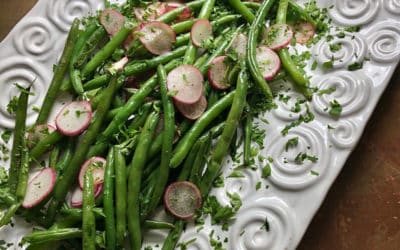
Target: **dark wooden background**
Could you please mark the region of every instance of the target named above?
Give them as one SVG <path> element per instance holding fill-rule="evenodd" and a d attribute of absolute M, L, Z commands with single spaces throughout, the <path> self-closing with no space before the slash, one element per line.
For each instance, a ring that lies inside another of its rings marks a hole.
<path fill-rule="evenodd" d="M 394 74 L 390 83 L 382 97 L 365 130 L 360 142 L 348 160 L 341 173 L 333 185 L 324 202 L 312 222 L 299 246 L 301 250 L 347 249 L 358 250 L 367 250 L 371 249 L 382 250 L 400 250 L 400 65 Z M 14 1 L 0 0 L 0 40 L 2 40 L 13 26 L 34 4 L 37 0 L 22 0 Z"/>

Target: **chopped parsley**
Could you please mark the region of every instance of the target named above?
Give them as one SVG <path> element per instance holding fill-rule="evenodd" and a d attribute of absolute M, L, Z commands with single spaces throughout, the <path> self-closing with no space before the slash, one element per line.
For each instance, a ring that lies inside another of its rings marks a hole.
<path fill-rule="evenodd" d="M 10 114 L 14 114 L 17 109 L 18 105 L 18 97 L 16 96 L 14 96 L 9 102 L 7 105 L 7 109 L 6 107 L 8 113 Z"/>
<path fill-rule="evenodd" d="M 329 113 L 331 116 L 338 117 L 340 116 L 342 111 L 342 107 L 340 103 L 336 100 L 332 100 L 334 101 L 330 102 L 331 107 L 330 108 Z"/>
<path fill-rule="evenodd" d="M 271 168 L 270 164 L 267 163 L 262 169 L 261 177 L 264 178 L 266 178 L 270 176 L 271 174 Z"/>
<path fill-rule="evenodd" d="M 292 148 L 297 146 L 298 145 L 298 141 L 299 137 L 296 137 L 289 139 L 286 144 L 285 147 L 285 151 L 287 152 L 289 148 Z"/>
<path fill-rule="evenodd" d="M 349 71 L 353 71 L 358 70 L 363 68 L 363 62 L 355 62 L 352 64 L 348 65 L 348 69 Z"/>
<path fill-rule="evenodd" d="M 270 231 L 270 225 L 267 217 L 266 217 L 264 222 L 260 229 L 260 230 L 264 230 L 268 232 Z"/>
<path fill-rule="evenodd" d="M 295 158 L 295 163 L 300 165 L 304 163 L 304 161 L 308 160 L 312 162 L 313 163 L 317 162 L 318 160 L 319 159 L 315 156 L 311 156 L 306 153 L 300 152 Z"/>
<path fill-rule="evenodd" d="M 339 51 L 342 47 L 341 43 L 332 43 L 334 44 L 330 44 L 329 47 L 331 52 L 335 52 Z"/>
<path fill-rule="evenodd" d="M 334 64 L 334 58 L 332 55 L 331 60 L 327 61 L 322 64 L 323 68 L 327 70 L 332 68 Z"/>
<path fill-rule="evenodd" d="M 319 176 L 319 173 L 313 170 L 310 170 L 310 172 L 312 175 Z"/>
<path fill-rule="evenodd" d="M 314 115 L 309 109 L 308 105 L 306 105 L 306 114 L 304 115 L 300 115 L 298 119 L 299 120 L 294 121 L 289 124 L 285 126 L 285 128 L 281 130 L 282 135 L 287 135 L 289 131 L 289 130 L 299 125 L 304 122 L 307 123 L 308 123 L 314 120 Z"/>
<path fill-rule="evenodd" d="M 12 131 L 8 129 L 5 129 L 1 135 L 1 137 L 4 142 L 4 143 L 8 143 L 12 134 Z"/>
<path fill-rule="evenodd" d="M 331 88 L 323 89 L 318 91 L 318 95 L 321 96 L 325 94 L 330 94 L 336 91 L 336 87 L 329 87 Z"/>

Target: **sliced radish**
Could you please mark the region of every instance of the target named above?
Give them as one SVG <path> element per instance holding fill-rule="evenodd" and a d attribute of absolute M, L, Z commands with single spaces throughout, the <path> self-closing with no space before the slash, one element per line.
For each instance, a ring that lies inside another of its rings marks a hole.
<path fill-rule="evenodd" d="M 25 196 L 22 205 L 25 208 L 30 208 L 38 204 L 46 198 L 52 191 L 55 184 L 56 176 L 56 171 L 52 168 L 44 168 L 28 183 Z"/>
<path fill-rule="evenodd" d="M 311 40 L 313 37 L 315 33 L 315 27 L 309 22 L 298 22 L 300 23 L 296 23 L 293 28 L 294 30 L 294 34 L 297 43 L 304 44 Z"/>
<path fill-rule="evenodd" d="M 239 57 L 244 57 L 246 56 L 247 40 L 247 36 L 241 33 L 238 33 L 233 39 L 231 45 L 231 49 L 232 49 L 237 53 Z"/>
<path fill-rule="evenodd" d="M 258 66 L 263 76 L 266 80 L 270 80 L 274 78 L 275 75 L 279 72 L 281 64 L 280 59 L 276 52 L 269 48 L 265 46 L 261 46 L 257 48 L 256 53 L 256 60 L 258 64 Z"/>
<path fill-rule="evenodd" d="M 96 186 L 102 184 L 104 181 L 104 174 L 106 162 L 106 159 L 105 159 L 101 157 L 93 157 L 89 159 L 82 165 L 78 178 L 78 182 L 81 189 L 83 189 L 84 177 L 85 172 L 89 169 L 91 170 L 93 175 L 94 181 L 94 185 Z"/>
<path fill-rule="evenodd" d="M 191 29 L 190 35 L 192 43 L 196 46 L 198 47 L 202 47 L 203 43 L 212 36 L 213 33 L 212 26 L 208 19 L 198 19 L 193 25 Z"/>
<path fill-rule="evenodd" d="M 136 17 L 139 21 L 144 22 L 148 22 L 156 20 L 159 17 L 167 12 L 167 7 L 165 3 L 153 3 L 149 5 L 148 4 L 147 8 L 135 8 L 134 11 Z"/>
<path fill-rule="evenodd" d="M 188 219 L 192 217 L 197 209 L 199 209 L 202 205 L 202 199 L 201 194 L 197 186 L 191 182 L 185 181 L 180 181 L 172 183 L 168 186 L 164 194 L 164 203 L 168 211 L 173 215 L 178 218 L 183 219 Z"/>
<path fill-rule="evenodd" d="M 119 11 L 112 9 L 106 9 L 101 12 L 99 19 L 99 21 L 103 26 L 109 35 L 113 36 L 122 28 L 125 23 L 125 18 Z"/>
<path fill-rule="evenodd" d="M 81 207 L 83 203 L 83 193 L 82 189 L 78 186 L 73 190 L 71 197 L 70 203 L 72 207 Z M 96 186 L 95 187 L 95 198 L 96 198 L 100 195 L 103 190 L 103 185 L 98 185 Z"/>
<path fill-rule="evenodd" d="M 268 46 L 270 48 L 274 50 L 278 50 L 282 48 L 286 47 L 290 44 L 291 40 L 293 37 L 293 32 L 290 26 L 286 24 L 273 24 L 275 25 L 271 25 L 264 33 L 263 36 L 264 44 Z"/>
<path fill-rule="evenodd" d="M 181 22 L 187 20 L 191 18 L 193 14 L 192 11 L 189 7 L 185 7 L 181 14 L 174 20 L 177 22 Z M 170 2 L 172 3 L 167 3 L 166 10 L 167 8 L 167 12 L 168 12 L 184 5 L 180 3 L 176 3 Z"/>
<path fill-rule="evenodd" d="M 199 101 L 203 93 L 203 85 L 204 79 L 202 74 L 200 70 L 195 67 L 191 65 L 182 65 L 169 72 L 167 79 L 167 86 L 169 91 L 172 95 L 175 101 L 180 103 L 187 104 L 191 104 L 195 103 Z"/>
<path fill-rule="evenodd" d="M 153 54 L 160 55 L 165 53 L 171 51 L 172 46 L 176 39 L 176 35 L 173 29 L 168 25 L 162 22 L 157 21 L 153 21 L 145 24 L 141 27 L 139 34 L 139 38 L 140 40 L 146 48 L 148 50 Z"/>
<path fill-rule="evenodd" d="M 31 148 L 37 143 L 43 139 L 49 134 L 55 131 L 56 129 L 53 125 L 47 124 L 41 124 L 32 128 L 27 134 L 27 145 L 30 149 Z"/>
<path fill-rule="evenodd" d="M 63 134 L 69 136 L 73 136 L 77 135 L 81 133 L 89 126 L 92 116 L 92 111 L 90 103 L 87 101 L 73 101 L 62 108 L 60 112 L 57 114 L 55 122 L 58 130 Z"/>
<path fill-rule="evenodd" d="M 228 81 L 228 77 L 230 68 L 227 64 L 226 62 L 227 56 L 221 56 L 214 58 L 211 62 L 208 71 L 208 78 L 212 86 L 213 87 L 217 89 L 222 90 L 226 89 L 230 87 L 230 83 Z"/>
<path fill-rule="evenodd" d="M 204 112 L 207 108 L 207 99 L 202 95 L 199 101 L 193 104 L 185 104 L 177 102 L 175 102 L 175 106 L 184 117 L 190 120 L 195 120 L 199 118 Z"/>
<path fill-rule="evenodd" d="M 125 56 L 118 61 L 112 64 L 107 70 L 108 71 L 112 74 L 114 74 L 122 70 L 123 70 L 124 66 L 128 63 L 129 60 L 127 56 Z"/>

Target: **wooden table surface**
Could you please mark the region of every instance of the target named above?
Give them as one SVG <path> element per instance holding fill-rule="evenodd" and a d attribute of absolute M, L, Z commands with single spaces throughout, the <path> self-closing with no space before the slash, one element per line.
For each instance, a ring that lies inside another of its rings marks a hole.
<path fill-rule="evenodd" d="M 331 250 L 349 249 L 356 250 L 360 249 L 365 250 L 373 249 L 380 250 L 400 250 L 400 67 L 399 65 L 371 118 L 358 145 L 348 160 L 341 173 L 331 188 L 324 202 L 312 222 L 299 246 L 301 250 Z M 12 1 L 0 0 L 0 39 L 1 41 L 13 26 L 34 4 L 37 0 L 24 0 Z"/>

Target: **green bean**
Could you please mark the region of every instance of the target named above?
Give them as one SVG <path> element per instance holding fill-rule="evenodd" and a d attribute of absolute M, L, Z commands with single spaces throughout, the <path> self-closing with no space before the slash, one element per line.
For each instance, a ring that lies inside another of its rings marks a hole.
<path fill-rule="evenodd" d="M 14 216 L 14 215 L 20 207 L 21 206 L 21 202 L 17 202 L 17 203 L 12 204 L 5 213 L 1 214 L 0 221 L 0 228 L 5 225 L 9 223 L 11 220 L 12 216 Z"/>
<path fill-rule="evenodd" d="M 121 151 L 121 148 L 117 147 L 114 147 L 115 169 L 115 197 L 116 201 L 115 205 L 116 219 L 116 242 L 118 246 L 124 246 L 124 241 L 126 229 L 126 219 L 127 187 L 126 168 L 126 164 L 125 159 Z"/>
<path fill-rule="evenodd" d="M 231 6 L 233 8 L 245 18 L 248 23 L 252 23 L 255 18 L 254 14 L 239 0 L 228 0 L 228 2 Z"/>
<path fill-rule="evenodd" d="M 77 53 L 77 56 L 74 63 L 75 68 L 76 68 L 80 69 L 86 62 L 87 61 L 89 56 L 93 53 L 103 39 L 107 37 L 107 33 L 103 26 L 101 25 L 97 27 L 97 28 L 91 35 L 86 42 L 82 48 L 80 53 Z"/>
<path fill-rule="evenodd" d="M 261 28 L 265 20 L 265 18 L 274 1 L 275 0 L 265 0 L 262 4 L 254 20 L 251 25 L 248 37 L 247 50 L 247 64 L 251 74 L 254 80 L 264 95 L 270 100 L 272 100 L 273 96 L 270 88 L 261 73 L 256 60 L 256 56 L 257 40 L 259 36 L 260 32 L 260 28 Z M 248 7 L 243 7 L 246 8 Z"/>
<path fill-rule="evenodd" d="M 64 135 L 63 135 L 56 130 L 56 131 L 53 132 L 45 136 L 44 139 L 41 140 L 31 149 L 30 154 L 31 158 L 38 160 L 39 160 L 41 156 L 45 153 L 54 145 L 62 139 L 64 138 Z"/>
<path fill-rule="evenodd" d="M 220 173 L 222 166 L 222 161 L 224 156 L 225 156 L 230 144 L 231 144 L 232 138 L 236 130 L 246 102 L 246 98 L 248 85 L 248 78 L 245 66 L 243 67 L 239 73 L 235 95 L 233 100 L 232 105 L 225 123 L 224 129 L 220 138 L 211 156 L 209 164 L 202 178 L 201 184 L 199 186 L 201 192 L 204 197 L 207 194 L 212 184 L 217 177 Z"/>
<path fill-rule="evenodd" d="M 97 77 L 95 77 L 89 81 L 88 81 L 82 85 L 85 91 L 91 90 L 104 86 L 105 82 L 106 84 L 110 78 L 110 75 L 106 74 L 105 75 L 101 75 Z"/>
<path fill-rule="evenodd" d="M 93 97 L 90 101 L 91 106 L 93 110 L 96 109 L 97 109 L 98 104 L 103 100 L 104 96 L 108 95 L 107 94 L 106 88 L 104 89 L 103 89 Z M 120 89 L 124 84 L 125 83 L 124 79 L 120 78 L 118 78 L 115 89 Z M 109 82 L 108 80 L 107 82 Z"/>
<path fill-rule="evenodd" d="M 53 192 L 56 202 L 53 206 L 57 207 L 59 203 L 63 202 L 67 193 L 73 182 L 82 164 L 85 160 L 85 158 L 89 150 L 89 148 L 96 140 L 111 103 L 113 97 L 118 83 L 116 77 L 113 77 L 109 85 L 105 90 L 103 98 L 97 109 L 94 119 L 83 135 L 76 148 L 79 149 L 75 153 L 73 157 L 68 165 L 65 169 L 62 176 L 61 175 L 58 182 L 57 182 Z"/>
<path fill-rule="evenodd" d="M 59 145 L 55 145 L 53 149 L 51 151 L 49 157 L 49 166 L 53 168 L 55 168 L 56 164 L 57 164 L 59 155 L 60 153 L 60 149 Z"/>
<path fill-rule="evenodd" d="M 60 211 L 62 214 L 70 216 L 70 218 L 75 218 L 81 220 L 82 220 L 83 212 L 83 210 L 78 208 L 61 207 Z M 96 219 L 103 219 L 106 217 L 105 213 L 102 208 L 100 208 L 94 207 L 92 210 L 94 214 Z"/>
<path fill-rule="evenodd" d="M 185 33 L 183 32 L 188 32 L 192 29 L 191 28 L 196 20 L 195 19 L 192 19 L 184 21 L 178 23 L 172 24 L 171 27 L 174 31 L 176 34 Z"/>
<path fill-rule="evenodd" d="M 145 220 L 143 226 L 148 229 L 173 229 L 176 227 L 173 224 L 165 222 L 159 221 L 149 220 Z"/>
<path fill-rule="evenodd" d="M 168 236 L 167 237 L 164 241 L 162 248 L 162 250 L 171 250 L 175 249 L 175 247 L 183 231 L 185 223 L 183 220 L 176 220 L 174 226 L 175 224 L 175 228 L 169 232 Z"/>
<path fill-rule="evenodd" d="M 175 18 L 179 15 L 187 8 L 193 9 L 197 9 L 204 5 L 206 1 L 207 0 L 196 0 L 198 1 L 193 1 L 188 3 L 183 6 L 176 8 L 157 18 L 157 21 L 160 21 L 166 23 L 170 23 L 175 20 Z"/>
<path fill-rule="evenodd" d="M 8 185 L 11 193 L 15 194 L 15 191 L 18 184 L 19 173 L 21 168 L 21 157 L 23 154 L 23 144 L 25 140 L 26 120 L 28 102 L 30 87 L 24 89 L 20 88 L 20 94 L 18 98 L 18 107 L 16 111 L 16 115 L 14 132 L 13 143 L 11 151 L 11 157 L 9 173 Z"/>
<path fill-rule="evenodd" d="M 198 142 L 201 144 L 199 148 L 192 164 L 189 178 L 188 178 L 190 182 L 194 183 L 195 185 L 199 185 L 200 178 L 202 174 L 204 166 L 206 162 L 208 157 L 207 156 L 211 146 L 212 142 L 212 137 L 211 133 L 207 133 L 203 138 L 200 138 Z"/>
<path fill-rule="evenodd" d="M 161 161 L 160 165 L 158 169 L 158 176 L 157 185 L 155 185 L 151 199 L 146 211 L 142 212 L 146 215 L 155 209 L 160 201 L 162 195 L 165 187 L 167 183 L 169 175 L 169 166 L 172 154 L 173 143 L 175 134 L 175 116 L 174 105 L 171 98 L 168 93 L 167 85 L 166 81 L 167 76 L 164 68 L 161 64 L 157 69 L 159 83 L 163 107 L 164 117 L 163 115 L 164 127 L 162 141 Z"/>
<path fill-rule="evenodd" d="M 132 64 L 128 65 L 124 68 L 124 75 L 127 76 L 138 75 L 136 74 L 142 73 L 157 66 L 161 64 L 164 64 L 176 58 L 183 56 L 187 48 L 187 46 L 182 46 L 172 51 L 156 57 L 142 61 L 136 62 Z"/>
<path fill-rule="evenodd" d="M 114 197 L 114 186 L 115 182 L 114 180 L 115 170 L 115 166 L 114 149 L 112 146 L 109 151 L 107 156 L 104 177 L 104 196 L 103 203 L 105 218 L 104 217 L 105 225 L 105 229 L 106 249 L 115 249 L 116 244 L 116 240 L 115 229 L 116 231 L 115 222 Z"/>
<path fill-rule="evenodd" d="M 82 212 L 82 245 L 83 249 L 92 250 L 96 250 L 95 236 L 96 238 L 96 225 L 95 218 L 94 214 L 92 210 L 95 206 L 94 189 L 94 181 L 92 171 L 93 170 L 89 169 L 85 172 L 84 177 L 83 197 Z"/>
<path fill-rule="evenodd" d="M 136 94 L 131 97 L 123 107 L 121 111 L 116 115 L 107 127 L 102 133 L 101 136 L 108 139 L 115 133 L 118 131 L 120 125 L 124 123 L 129 117 L 133 113 L 138 109 L 146 97 L 152 92 L 154 88 L 158 83 L 156 74 L 143 84 Z M 174 60 L 165 65 L 165 70 L 170 71 L 181 63 L 178 61 Z"/>
<path fill-rule="evenodd" d="M 207 126 L 227 108 L 232 102 L 236 91 L 234 90 L 222 98 L 209 109 L 196 121 L 192 127 L 179 142 L 174 151 L 173 156 L 171 160 L 170 167 L 175 168 L 180 165 L 186 156 L 197 139 Z"/>
<path fill-rule="evenodd" d="M 284 68 L 291 77 L 296 85 L 303 94 L 307 99 L 312 99 L 312 92 L 309 87 L 309 80 L 306 76 L 304 72 L 301 71 L 296 63 L 291 57 L 287 48 L 283 48 L 278 51 L 278 53 L 281 59 L 282 64 Z M 288 0 L 280 0 L 276 19 L 277 23 L 286 23 L 286 19 L 288 4 Z"/>
<path fill-rule="evenodd" d="M 54 165 L 57 175 L 56 173 L 57 178 L 64 170 L 71 160 L 73 156 L 74 152 L 74 140 L 73 138 L 69 138 L 65 146 L 64 145 L 64 150 L 63 155 L 60 157 L 59 161 Z"/>
<path fill-rule="evenodd" d="M 38 244 L 44 243 L 46 242 L 63 240 L 67 239 L 78 238 L 82 237 L 83 230 L 79 228 L 61 228 L 59 229 L 48 230 L 42 231 L 35 231 L 30 234 L 23 237 L 22 240 L 23 243 Z"/>
<path fill-rule="evenodd" d="M 244 124 L 244 134 L 243 153 L 244 165 L 246 166 L 250 166 L 251 160 L 251 148 L 252 130 L 252 126 L 253 118 L 251 113 L 247 112 L 246 118 Z"/>
<path fill-rule="evenodd" d="M 25 139 L 24 138 L 21 147 L 21 165 L 18 179 L 18 183 L 16 189 L 15 194 L 18 200 L 22 202 L 23 201 L 25 196 L 28 183 L 29 171 L 29 166 L 30 160 L 28 150 Z"/>
<path fill-rule="evenodd" d="M 46 123 L 52 107 L 56 99 L 59 94 L 60 87 L 63 79 L 67 71 L 68 67 L 73 51 L 74 44 L 78 35 L 79 31 L 79 20 L 75 19 L 73 22 L 67 38 L 66 44 L 60 60 L 58 64 L 55 68 L 54 75 L 46 94 L 40 110 L 35 124 L 37 125 L 41 124 Z"/>
<path fill-rule="evenodd" d="M 84 91 L 81 77 L 81 73 L 80 71 L 75 69 L 71 69 L 70 74 L 70 78 L 71 84 L 76 94 L 81 95 L 82 95 Z"/>
<path fill-rule="evenodd" d="M 215 1 L 217 0 L 206 0 L 203 5 L 198 16 L 199 19 L 208 19 L 211 14 L 213 7 L 214 9 Z M 196 48 L 193 44 L 192 41 L 189 41 L 188 47 L 185 54 L 183 62 L 185 64 L 193 64 L 195 60 L 196 56 L 197 49 Z"/>
<path fill-rule="evenodd" d="M 84 79 L 89 76 L 92 72 L 108 58 L 112 55 L 116 48 L 118 48 L 125 40 L 131 32 L 132 31 L 132 27 L 123 26 L 103 48 L 95 54 L 87 64 L 83 67 L 82 72 L 82 76 Z"/>
<path fill-rule="evenodd" d="M 127 209 L 130 213 L 127 213 L 128 230 L 130 237 L 130 243 L 131 249 L 135 250 L 139 250 L 141 247 L 141 242 L 142 238 L 141 227 L 139 199 L 140 192 L 142 171 L 145 163 L 146 163 L 146 156 L 151 142 L 153 137 L 154 132 L 159 120 L 159 114 L 156 112 L 152 112 L 149 116 L 145 124 L 142 132 L 140 136 L 138 145 L 136 149 L 129 168 L 128 181 L 128 186 Z"/>
<path fill-rule="evenodd" d="M 289 8 L 290 8 L 297 13 L 300 17 L 306 21 L 310 22 L 314 27 L 318 27 L 318 22 L 313 19 L 310 15 L 309 12 L 302 7 L 294 1 L 293 0 L 289 0 Z"/>

